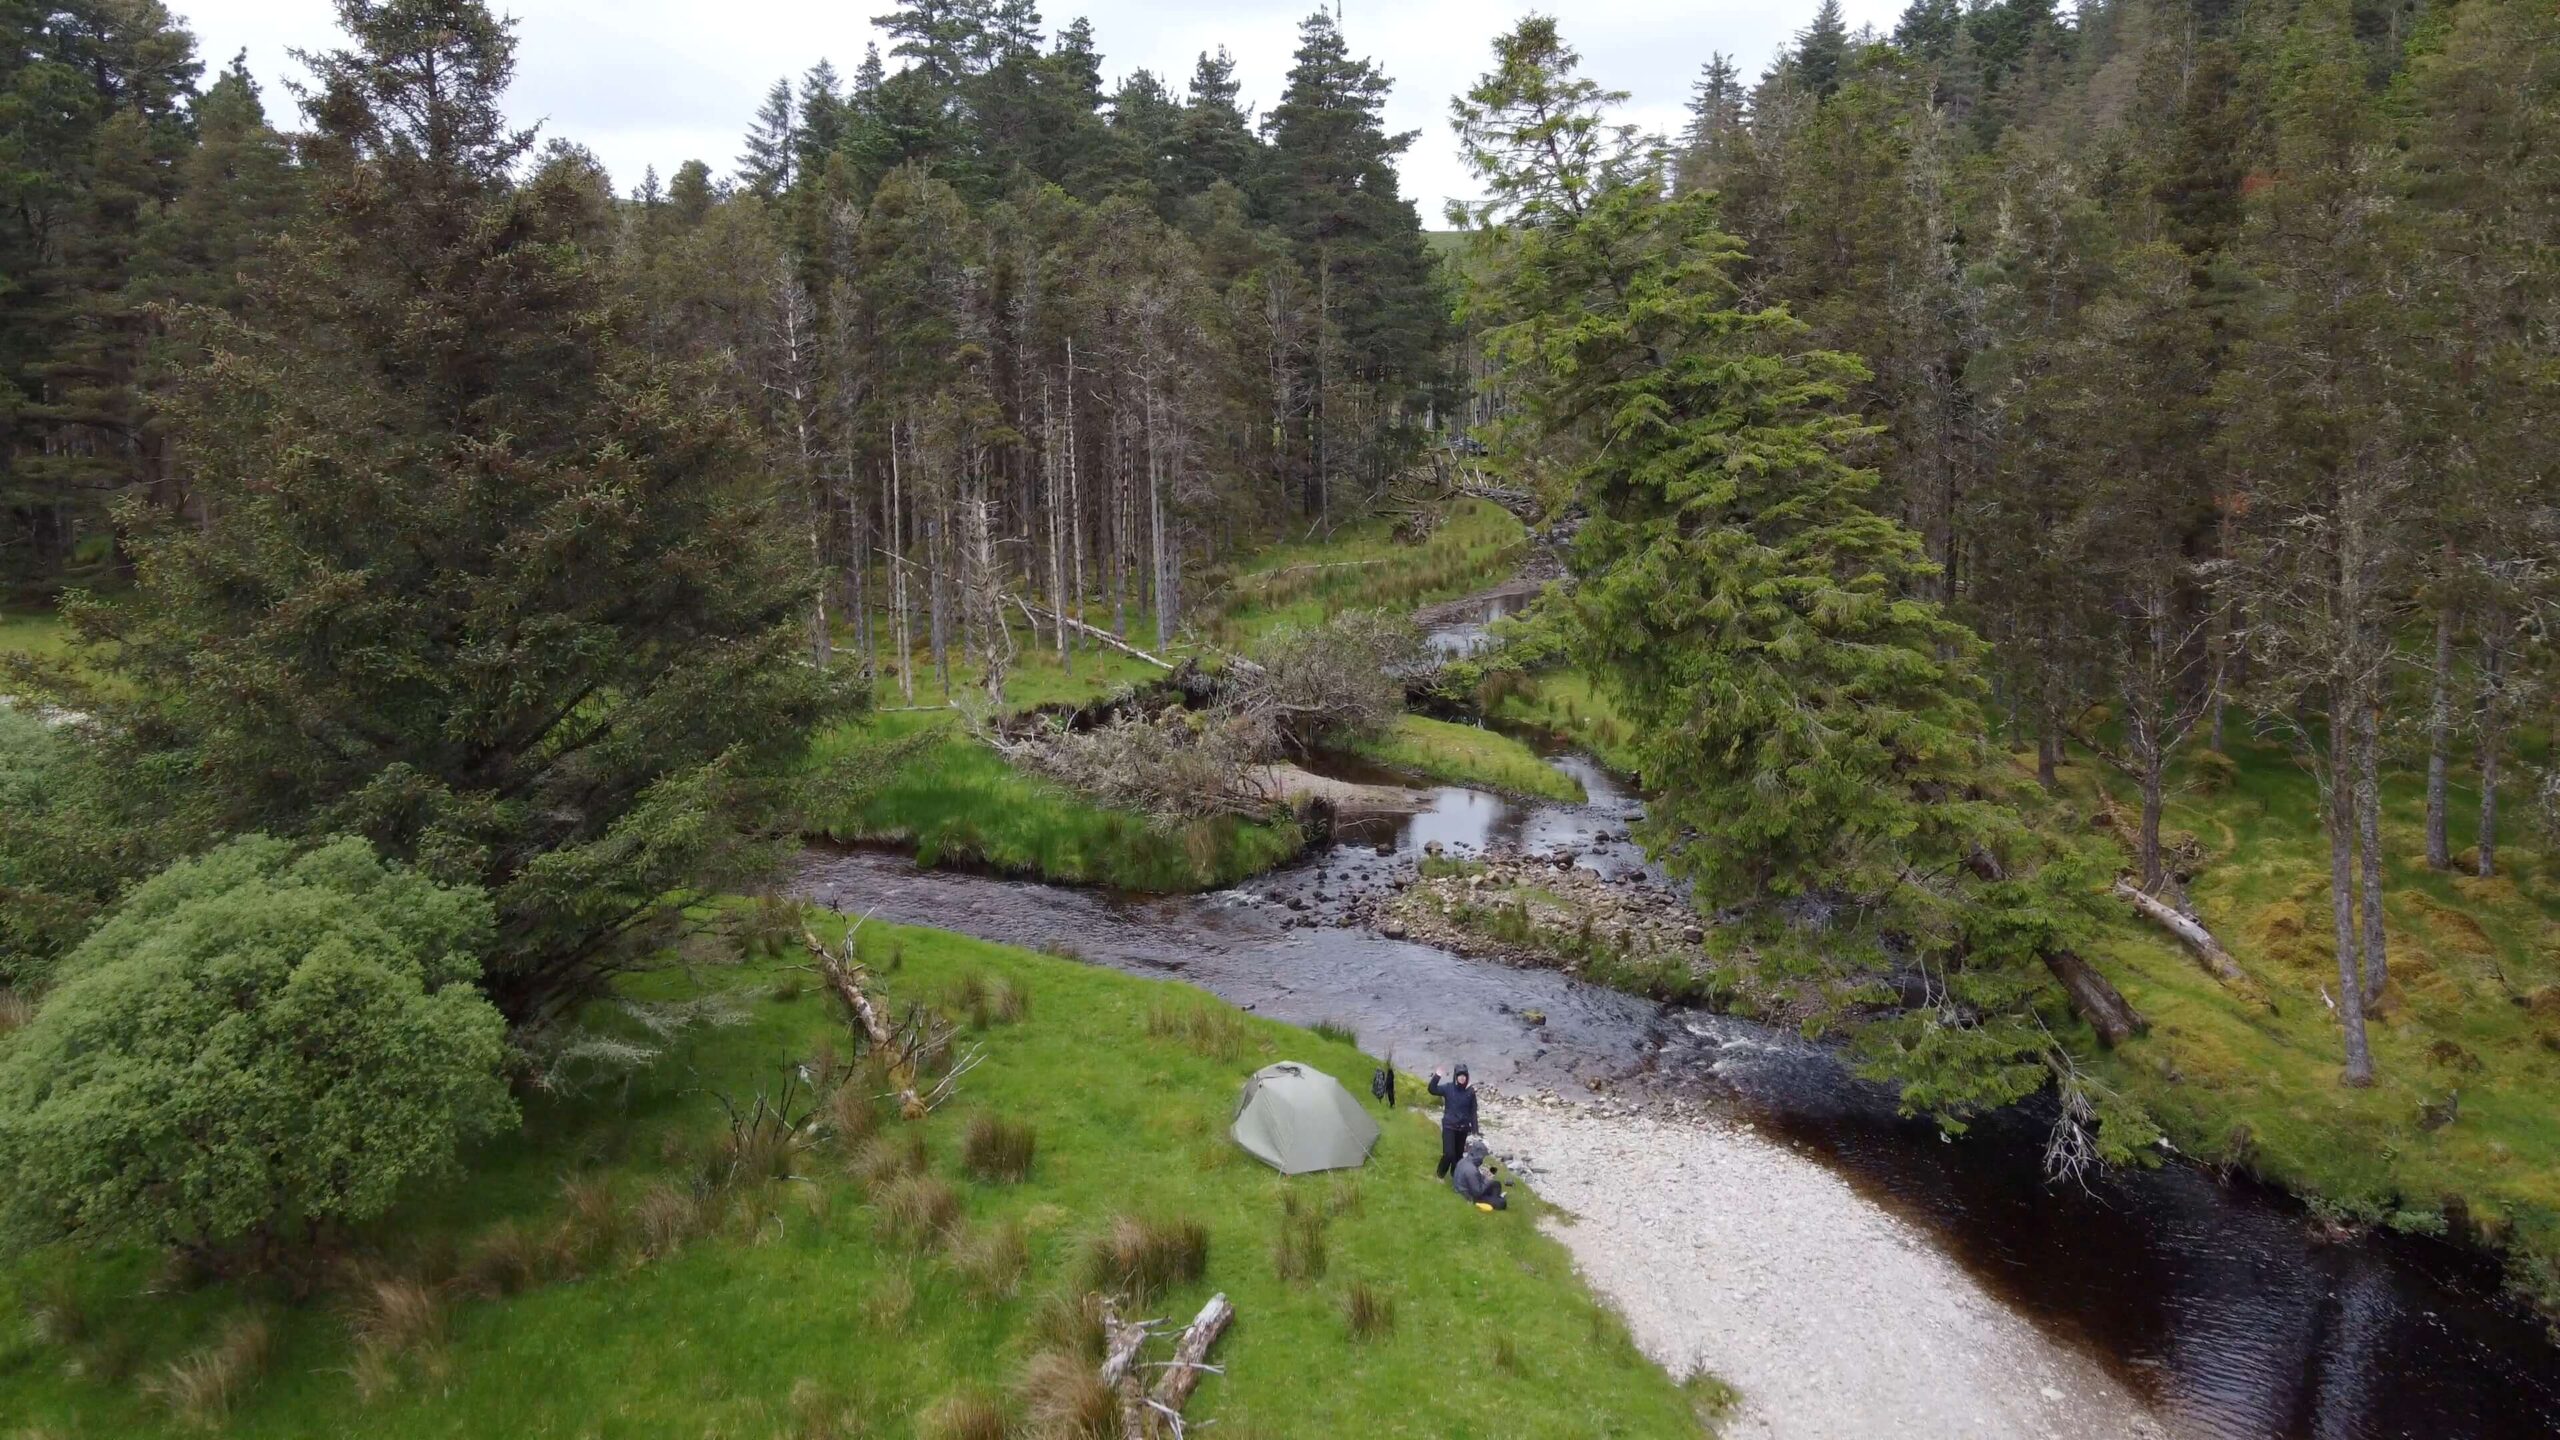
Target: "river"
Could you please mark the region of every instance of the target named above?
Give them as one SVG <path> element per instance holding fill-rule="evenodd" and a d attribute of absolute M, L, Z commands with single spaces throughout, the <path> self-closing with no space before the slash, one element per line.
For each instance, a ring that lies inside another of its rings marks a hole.
<path fill-rule="evenodd" d="M 2536 1320 L 2500 1296 L 2495 1263 L 2447 1244 L 2393 1235 L 2324 1239 L 2286 1196 L 2182 1164 L 2107 1174 L 2084 1186 L 2046 1183 L 2038 1163 L 2044 1130 L 2032 1107 L 1983 1120 L 1960 1142 L 1896 1114 L 1890 1092 L 1852 1077 L 1825 1048 L 1747 1021 L 1653 1004 L 1549 972 L 1478 961 L 1342 924 L 1353 898 L 1432 844 L 1456 853 L 1496 845 L 1537 853 L 1570 852 L 1577 864 L 1644 884 L 1649 868 L 1626 834 L 1642 803 L 1585 757 L 1551 757 L 1586 786 L 1588 804 L 1522 804 L 1455 787 L 1432 790 L 1421 813 L 1348 832 L 1323 853 L 1234 890 L 1196 897 L 1139 898 L 917 868 L 901 857 L 865 850 L 812 851 L 799 886 L 809 899 L 890 921 L 939 927 L 1200 986 L 1244 1007 L 1290 1022 L 1340 1022 L 1409 1072 L 1461 1058 L 1498 1091 L 1657 1097 L 1706 1108 L 1809 1157 L 1918 1230 L 2018 1317 L 2109 1371 L 2174 1433 L 2218 1440 L 2497 1440 L 2560 1436 L 2560 1355 Z"/>

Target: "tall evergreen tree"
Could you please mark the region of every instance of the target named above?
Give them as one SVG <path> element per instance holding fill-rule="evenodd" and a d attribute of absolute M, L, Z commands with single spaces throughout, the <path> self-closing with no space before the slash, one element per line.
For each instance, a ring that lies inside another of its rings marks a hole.
<path fill-rule="evenodd" d="M 776 80 L 749 131 L 745 149 L 738 161 L 739 181 L 746 189 L 766 199 L 774 199 L 790 187 L 798 169 L 801 141 L 797 107 L 790 80 Z"/>
<path fill-rule="evenodd" d="M 119 750 L 183 762 L 197 781 L 191 811 L 215 831 L 359 832 L 436 876 L 487 886 L 500 907 L 490 994 L 518 1022 L 543 1022 L 656 948 L 656 929 L 695 886 L 740 883 L 778 855 L 761 828 L 775 778 L 833 703 L 796 643 L 808 576 L 780 545 L 758 490 L 756 447 L 697 377 L 669 372 L 637 350 L 594 253 L 596 176 L 557 153 L 520 182 L 533 140 L 502 117 L 515 40 L 476 0 L 341 0 L 352 48 L 313 55 L 307 150 L 317 203 L 287 235 L 247 321 L 195 315 L 211 359 L 187 378 L 175 427 L 211 523 L 157 528 L 140 547 L 139 584 L 128 597 L 76 604 L 70 617 L 115 685 L 91 696 Z"/>

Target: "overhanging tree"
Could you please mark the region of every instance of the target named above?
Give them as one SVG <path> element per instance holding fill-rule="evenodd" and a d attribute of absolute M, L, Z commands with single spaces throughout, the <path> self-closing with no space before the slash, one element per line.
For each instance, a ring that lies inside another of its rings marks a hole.
<path fill-rule="evenodd" d="M 1669 196 L 1656 162 L 1641 162 L 1604 120 L 1613 97 L 1579 75 L 1551 20 L 1535 16 L 1495 43 L 1499 67 L 1452 107 L 1463 148 L 1497 204 L 1477 217 L 1498 283 L 1495 336 L 1542 434 L 1569 440 L 1578 492 L 1593 514 L 1575 550 L 1571 619 L 1579 654 L 1629 721 L 1645 777 L 1658 796 L 1644 830 L 1649 850 L 1696 887 L 1701 908 L 1738 911 L 1764 962 L 1807 967 L 1842 1004 L 1877 1000 L 1891 970 L 1917 969 L 1927 1000 L 1861 1033 L 1872 1071 L 1903 1082 L 1905 1103 L 1959 1125 L 1964 1114 L 2061 1081 L 2075 1122 L 2076 1146 L 2124 1156 L 2150 1127 L 2080 1076 L 2043 1018 L 2062 999 L 2049 979 L 2089 914 L 2088 878 L 2072 857 L 2040 843 L 2004 798 L 2005 778 L 1986 763 L 1974 670 L 1981 643 L 1918 592 L 1932 568 L 1915 534 L 1865 507 L 1876 478 L 1843 458 L 1867 431 L 1839 402 L 1864 369 L 1851 357 L 1803 348 L 1801 326 L 1781 310 L 1745 308 L 1731 276 L 1739 244 L 1716 227 L 1712 195 Z"/>

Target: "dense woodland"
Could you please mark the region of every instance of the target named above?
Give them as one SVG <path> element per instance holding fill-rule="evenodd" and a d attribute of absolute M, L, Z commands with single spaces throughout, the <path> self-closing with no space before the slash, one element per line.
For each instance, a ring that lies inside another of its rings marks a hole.
<path fill-rule="evenodd" d="M 398 963 L 341 978 L 406 1038 L 436 1103 L 419 1152 L 499 1123 L 485 1081 L 499 1018 L 546 1078 L 542 1035 L 660 947 L 690 905 L 753 885 L 795 841 L 808 736 L 863 703 L 947 699 L 962 674 L 1000 703 L 1016 646 L 1175 636 L 1238 548 L 1358 519 L 1471 418 L 1512 477 L 1580 527 L 1556 634 L 1636 726 L 1656 848 L 1757 944 L 1811 938 L 1870 982 L 1914 958 L 1934 989 L 1865 1042 L 1915 1106 L 1955 1114 L 2059 1085 L 2117 1157 L 2151 1133 L 2085 1085 L 2045 1021 L 2104 880 L 2007 773 L 2002 737 L 2034 749 L 2047 784 L 2073 745 L 2140 786 L 2139 882 L 2175 894 L 2159 824 L 2170 761 L 2253 733 L 2292 745 L 2325 797 L 2346 1079 L 2370 1078 L 2361 1007 L 2385 989 L 2378 776 L 2407 765 L 2430 777 L 2429 862 L 2492 874 L 2500 802 L 2550 808 L 2552 560 L 2560 541 L 2560 20 L 2530 0 L 2116 0 L 2063 14 L 2036 0 L 1919 0 L 1890 35 L 1847 34 L 1832 3 L 1757 82 L 1710 58 L 1683 136 L 1633 134 L 1548 20 L 1524 23 L 1452 118 L 1485 192 L 1447 264 L 1398 190 L 1382 73 L 1318 10 L 1275 103 L 1250 107 L 1216 53 L 1178 91 L 1142 70 L 1110 88 L 1089 26 L 1047 31 L 1026 0 L 928 0 L 882 17 L 892 49 L 778 82 L 731 165 L 692 160 L 619 193 L 587 151 L 508 124 L 509 27 L 464 0 L 340 0 L 349 47 L 309 57 L 298 122 L 277 117 L 239 65 L 211 76 L 158 0 L 0 7 L 0 588 L 65 602 L 79 663 L 14 665 L 8 687 L 97 723 L 45 726 L 15 710 L 0 776 L 0 982 L 47 1000 L 0 1066 L 0 1156 L 18 1229 L 204 1246 L 385 1207 L 396 1182 L 351 1159 L 282 1211 L 245 1189 L 196 1214 L 130 1185 L 50 1069 L 123 1042 L 181 1067 L 189 1033 L 140 1001 L 216 960 L 99 916 L 249 896 L 321 934 L 395 899 Z M 2453 786 L 2481 794 L 2477 839 L 2447 833 Z M 239 835 L 367 838 L 306 856 Z"/>

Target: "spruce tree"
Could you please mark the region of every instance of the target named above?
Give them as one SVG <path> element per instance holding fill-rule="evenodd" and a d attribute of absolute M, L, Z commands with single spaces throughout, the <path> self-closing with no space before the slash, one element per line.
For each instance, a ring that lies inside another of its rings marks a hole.
<path fill-rule="evenodd" d="M 791 81 L 776 80 L 749 131 L 745 149 L 738 160 L 739 182 L 746 189 L 770 201 L 790 187 L 798 168 L 801 138 Z"/>
<path fill-rule="evenodd" d="M 1649 852 L 1694 886 L 1702 909 L 1737 912 L 1765 963 L 1803 964 L 1845 1000 L 1889 969 L 1895 947 L 1926 956 L 1944 1001 L 1869 1027 L 1860 1043 L 1873 1071 L 1902 1081 L 1905 1104 L 1950 1122 L 2077 1074 L 2057 1057 L 2042 1014 L 2060 1007 L 2044 971 L 2086 920 L 2086 878 L 2066 856 L 2046 855 L 2009 805 L 1980 744 L 1978 641 L 1922 595 L 1932 567 L 1914 534 L 1867 508 L 1876 477 L 1848 460 L 1868 430 L 1839 403 L 1862 369 L 1852 357 L 1806 348 L 1803 327 L 1782 311 L 1746 305 L 1732 275 L 1738 245 L 1717 228 L 1712 196 L 1668 194 L 1651 167 L 1618 173 L 1565 147 L 1514 146 L 1515 116 L 1583 116 L 1605 133 L 1605 95 L 1581 80 L 1548 21 L 1533 18 L 1496 44 L 1497 64 L 1456 112 L 1462 148 L 1491 194 L 1516 198 L 1479 218 L 1505 324 L 1494 337 L 1542 435 L 1569 442 L 1576 496 L 1591 514 L 1574 548 L 1569 624 L 1576 652 L 1626 720 L 1653 801 L 1642 833 Z M 2121 1156 L 2150 1133 L 2138 1117 L 2116 1107 L 2101 1144 Z"/>
<path fill-rule="evenodd" d="M 515 52 L 510 29 L 474 0 L 341 0 L 352 48 L 306 56 L 318 82 L 306 101 L 314 206 L 285 235 L 246 319 L 192 315 L 209 360 L 187 375 L 173 418 L 209 523 L 155 528 L 139 546 L 138 584 L 129 596 L 74 605 L 70 617 L 113 682 L 88 698 L 119 756 L 192 771 L 188 810 L 209 832 L 360 833 L 441 880 L 484 885 L 499 907 L 491 997 L 520 1024 L 555 1018 L 608 974 L 655 952 L 657 928 L 696 887 L 745 883 L 778 856 L 765 827 L 777 782 L 835 699 L 800 656 L 796 625 L 810 584 L 765 513 L 754 444 L 696 375 L 667 370 L 636 348 L 595 253 L 598 177 L 561 152 L 519 181 L 533 140 L 500 111 Z"/>

